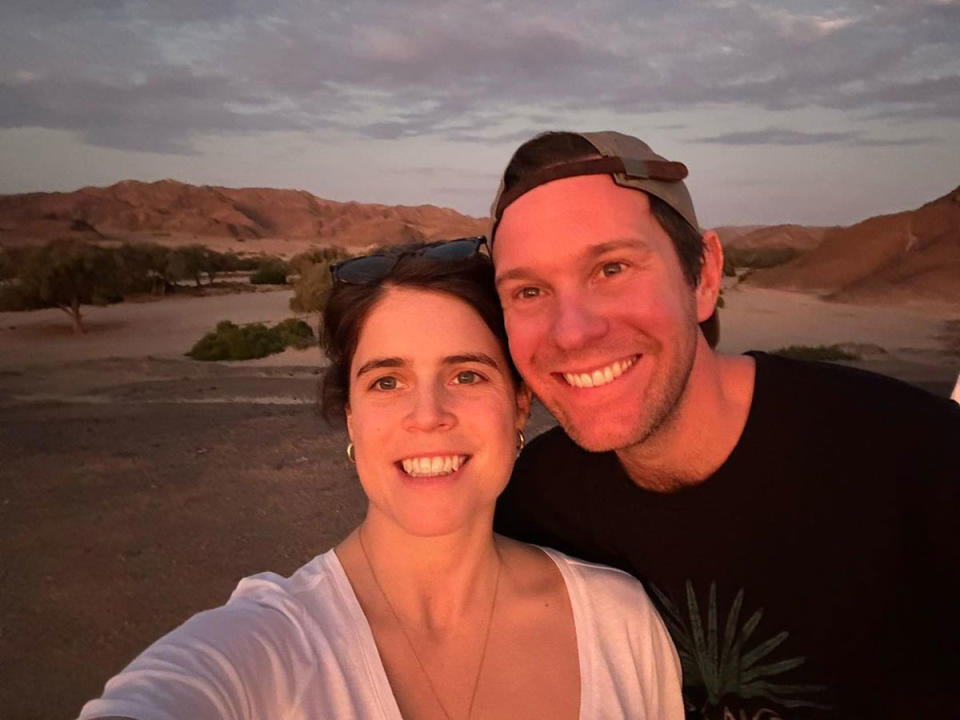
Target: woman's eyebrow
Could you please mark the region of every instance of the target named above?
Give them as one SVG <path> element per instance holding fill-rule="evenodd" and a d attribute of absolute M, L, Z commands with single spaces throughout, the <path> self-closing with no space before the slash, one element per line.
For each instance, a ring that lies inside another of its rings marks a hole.
<path fill-rule="evenodd" d="M 386 357 L 382 358 L 375 358 L 368 361 L 358 368 L 354 376 L 358 378 L 365 373 L 380 368 L 394 368 L 406 366 L 406 362 L 401 357 Z"/>
<path fill-rule="evenodd" d="M 490 356 L 481 352 L 474 353 L 466 353 L 448 356 L 443 359 L 443 364 L 448 365 L 452 365 L 466 363 L 477 363 L 489 366 L 497 370 L 501 369 L 500 365 Z"/>

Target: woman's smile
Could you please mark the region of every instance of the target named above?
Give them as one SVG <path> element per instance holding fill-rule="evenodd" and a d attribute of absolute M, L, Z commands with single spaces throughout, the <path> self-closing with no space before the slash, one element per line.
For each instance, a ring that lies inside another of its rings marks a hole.
<path fill-rule="evenodd" d="M 423 455 L 404 458 L 398 462 L 403 472 L 412 477 L 437 477 L 450 475 L 457 472 L 469 459 L 470 455 L 450 454 L 444 455 Z"/>

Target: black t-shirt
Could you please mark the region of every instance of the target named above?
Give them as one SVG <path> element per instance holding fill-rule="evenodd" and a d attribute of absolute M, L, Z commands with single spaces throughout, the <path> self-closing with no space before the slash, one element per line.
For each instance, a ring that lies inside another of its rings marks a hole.
<path fill-rule="evenodd" d="M 684 693 L 694 718 L 960 717 L 960 603 L 958 597 L 960 538 L 956 517 L 960 501 L 960 406 L 891 379 L 842 366 L 799 362 L 755 352 L 756 382 L 749 416 L 739 442 L 722 466 L 702 483 L 671 494 L 642 490 L 626 475 L 614 453 L 591 453 L 578 448 L 559 427 L 540 436 L 522 453 L 509 486 L 497 504 L 496 531 L 624 569 L 643 581 L 673 635 L 684 669 Z"/>

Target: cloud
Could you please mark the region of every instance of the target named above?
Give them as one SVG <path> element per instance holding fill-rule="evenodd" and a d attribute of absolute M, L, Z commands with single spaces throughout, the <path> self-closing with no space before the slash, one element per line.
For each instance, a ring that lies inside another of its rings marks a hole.
<path fill-rule="evenodd" d="M 939 138 L 928 137 L 912 137 L 896 139 L 888 139 L 864 137 L 863 131 L 825 132 L 807 132 L 781 128 L 767 128 L 760 130 L 730 132 L 707 137 L 695 138 L 694 142 L 739 146 L 771 145 L 784 146 L 793 146 L 835 144 L 870 147 L 913 146 L 937 143 Z"/>
<path fill-rule="evenodd" d="M 732 145 L 805 145 L 835 143 L 854 139 L 856 135 L 852 132 L 832 132 L 812 133 L 776 128 L 769 128 L 764 130 L 732 132 L 709 137 L 697 138 L 696 142 Z"/>
<path fill-rule="evenodd" d="M 519 4 L 415 1 L 386 4 L 372 1 L 314 2 L 239 0 L 148 2 L 141 0 L 102 0 L 90 2 L 8 0 L 0 11 L 0 127 L 32 126 L 72 130 L 92 144 L 184 154 L 201 135 L 330 128 L 377 140 L 429 136 L 457 142 L 508 142 L 544 127 L 563 125 L 588 109 L 624 114 L 689 111 L 693 128 L 696 111 L 707 106 L 776 110 L 821 107 L 859 114 L 864 123 L 883 118 L 960 120 L 960 4 L 914 1 L 884 3 L 808 1 L 787 12 L 780 3 L 628 0 L 561 0 L 542 12 Z M 800 144 L 867 141 L 856 135 L 767 130 L 704 137 L 703 142 Z"/>

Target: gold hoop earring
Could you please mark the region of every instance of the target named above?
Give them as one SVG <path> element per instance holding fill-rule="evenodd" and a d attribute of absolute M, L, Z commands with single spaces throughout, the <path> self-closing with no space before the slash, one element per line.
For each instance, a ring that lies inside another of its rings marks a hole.
<path fill-rule="evenodd" d="M 346 448 L 346 454 L 351 463 L 356 463 L 356 456 L 354 444 L 351 441 Z"/>
<path fill-rule="evenodd" d="M 516 432 L 518 437 L 517 442 L 517 452 L 522 451 L 525 446 L 525 438 L 521 429 Z"/>

